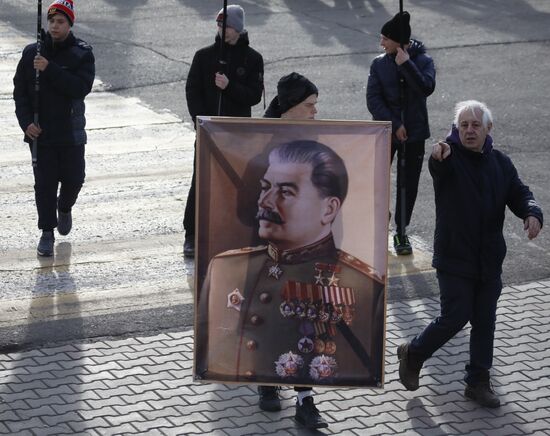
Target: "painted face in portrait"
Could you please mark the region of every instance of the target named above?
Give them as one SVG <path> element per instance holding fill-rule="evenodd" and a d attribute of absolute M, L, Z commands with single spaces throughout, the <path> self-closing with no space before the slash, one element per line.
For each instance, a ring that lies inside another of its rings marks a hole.
<path fill-rule="evenodd" d="M 290 162 L 283 162 L 275 155 L 270 155 L 268 170 L 260 181 L 261 193 L 258 201 L 259 235 L 262 239 L 272 242 L 281 250 L 286 250 L 305 246 L 319 241 L 330 233 L 332 222 L 336 216 L 340 207 L 340 200 L 335 197 L 328 197 L 322 198 L 318 190 L 311 181 L 312 168 L 310 164 Z"/>

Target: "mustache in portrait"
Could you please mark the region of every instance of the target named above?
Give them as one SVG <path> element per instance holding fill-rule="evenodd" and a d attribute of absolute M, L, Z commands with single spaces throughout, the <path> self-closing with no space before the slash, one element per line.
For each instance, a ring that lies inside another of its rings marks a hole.
<path fill-rule="evenodd" d="M 264 209 L 260 209 L 257 214 L 256 217 L 257 220 L 264 220 L 272 222 L 276 224 L 284 224 L 284 222 L 280 215 L 276 212 L 269 210 Z"/>

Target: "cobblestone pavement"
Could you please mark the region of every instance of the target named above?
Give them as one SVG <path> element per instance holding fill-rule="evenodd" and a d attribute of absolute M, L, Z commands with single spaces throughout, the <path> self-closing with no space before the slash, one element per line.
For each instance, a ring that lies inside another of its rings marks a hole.
<path fill-rule="evenodd" d="M 236 435 L 251 434 L 315 434 L 300 428 L 294 421 L 293 390 L 288 388 L 283 389 L 284 407 L 279 413 L 263 413 L 256 406 L 257 397 L 253 386 L 233 386 L 194 383 L 192 377 L 193 331 L 164 332 L 153 336 L 56 345 L 40 349 L 0 355 L 0 434 L 37 435 L 83 434 L 90 435 L 140 434 L 155 435 L 220 434 Z M 322 434 L 378 435 L 392 434 L 449 435 L 453 434 L 498 435 L 550 434 L 550 280 L 505 288 L 499 304 L 493 374 L 494 386 L 503 403 L 500 409 L 482 409 L 464 398 L 462 377 L 468 349 L 468 330 L 463 331 L 426 363 L 419 391 L 407 393 L 398 381 L 395 348 L 399 343 L 415 334 L 438 313 L 438 299 L 429 298 L 390 303 L 388 307 L 386 353 L 386 381 L 384 390 L 350 389 L 317 389 L 316 403 L 330 425 Z"/>

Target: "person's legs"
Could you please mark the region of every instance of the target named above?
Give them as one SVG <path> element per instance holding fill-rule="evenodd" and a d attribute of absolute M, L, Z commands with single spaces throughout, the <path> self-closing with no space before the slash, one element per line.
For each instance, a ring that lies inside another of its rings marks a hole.
<path fill-rule="evenodd" d="M 281 411 L 281 403 L 280 399 L 279 394 L 280 387 L 276 386 L 261 385 L 258 386 L 259 402 L 259 406 L 261 410 L 268 411 Z"/>
<path fill-rule="evenodd" d="M 194 257 L 195 247 L 194 248 L 195 240 L 195 220 L 196 186 L 196 150 L 193 165 L 193 171 L 190 188 L 189 190 L 185 208 L 183 224 L 185 235 L 183 251 L 184 251 L 184 256 L 189 257 Z M 195 151 L 196 149 L 196 140 L 195 142 Z"/>
<path fill-rule="evenodd" d="M 38 228 L 42 230 L 51 231 L 57 226 L 56 210 L 57 192 L 59 180 L 59 164 L 56 149 L 48 147 L 43 147 L 38 150 L 38 157 L 37 166 L 33 168 L 34 180 L 35 199 L 38 215 Z"/>
<path fill-rule="evenodd" d="M 59 148 L 60 176 L 61 186 L 57 205 L 58 211 L 58 232 L 63 235 L 69 234 L 72 226 L 72 215 L 71 210 L 77 200 L 80 191 L 85 179 L 85 145 L 72 146 Z"/>
<path fill-rule="evenodd" d="M 61 147 L 59 151 L 60 173 L 60 178 L 61 184 L 58 202 L 59 211 L 70 212 L 76 201 L 85 179 L 85 145 Z"/>
<path fill-rule="evenodd" d="M 313 395 L 313 391 L 311 387 L 296 387 L 293 389 L 297 392 L 296 407 L 295 420 L 308 429 L 316 429 L 328 427 L 328 423 L 323 419 L 314 403 Z"/>
<path fill-rule="evenodd" d="M 492 367 L 497 304 L 502 288 L 502 283 L 500 278 L 480 283 L 476 292 L 473 307 L 473 313 L 471 321 L 470 346 L 470 362 L 466 366 L 467 373 L 465 379 L 467 386 L 464 395 L 487 407 L 500 407 L 500 401 L 492 389 L 490 382 L 490 368 Z"/>
<path fill-rule="evenodd" d="M 52 148 L 39 148 L 38 155 L 37 166 L 33 167 L 34 179 L 35 201 L 38 214 L 38 228 L 43 231 L 37 246 L 37 253 L 41 256 L 53 256 L 55 238 L 52 230 L 57 226 L 56 209 L 57 192 L 59 176 L 59 168 L 56 150 Z"/>
<path fill-rule="evenodd" d="M 437 275 L 440 291 L 440 315 L 436 318 L 418 335 L 411 342 L 410 353 L 418 357 L 424 361 L 430 357 L 449 340 L 457 334 L 467 323 L 471 319 L 473 302 L 474 302 L 475 280 L 438 271 Z"/>
<path fill-rule="evenodd" d="M 410 143 L 406 143 L 406 222 L 402 233 L 406 233 L 405 229 L 410 223 L 417 196 L 420 177 L 422 169 L 425 151 L 425 141 Z"/>
<path fill-rule="evenodd" d="M 422 364 L 449 340 L 459 332 L 471 318 L 476 280 L 437 271 L 437 275 L 440 289 L 440 300 L 441 314 L 435 319 L 418 335 L 410 343 L 401 345 L 398 349 L 398 355 L 400 362 L 399 372 L 401 381 L 408 390 L 415 390 L 419 387 L 418 378 Z"/>

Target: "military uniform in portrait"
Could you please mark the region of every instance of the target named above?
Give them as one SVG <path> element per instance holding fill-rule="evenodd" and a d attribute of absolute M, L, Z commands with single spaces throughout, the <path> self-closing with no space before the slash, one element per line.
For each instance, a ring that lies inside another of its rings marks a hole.
<path fill-rule="evenodd" d="M 227 251 L 216 256 L 211 261 L 199 296 L 196 347 L 195 378 L 226 382 L 250 382 L 298 385 L 379 386 L 383 383 L 384 291 L 384 278 L 370 266 L 349 254 L 337 249 L 331 235 L 307 247 L 279 252 L 273 244 Z"/>

